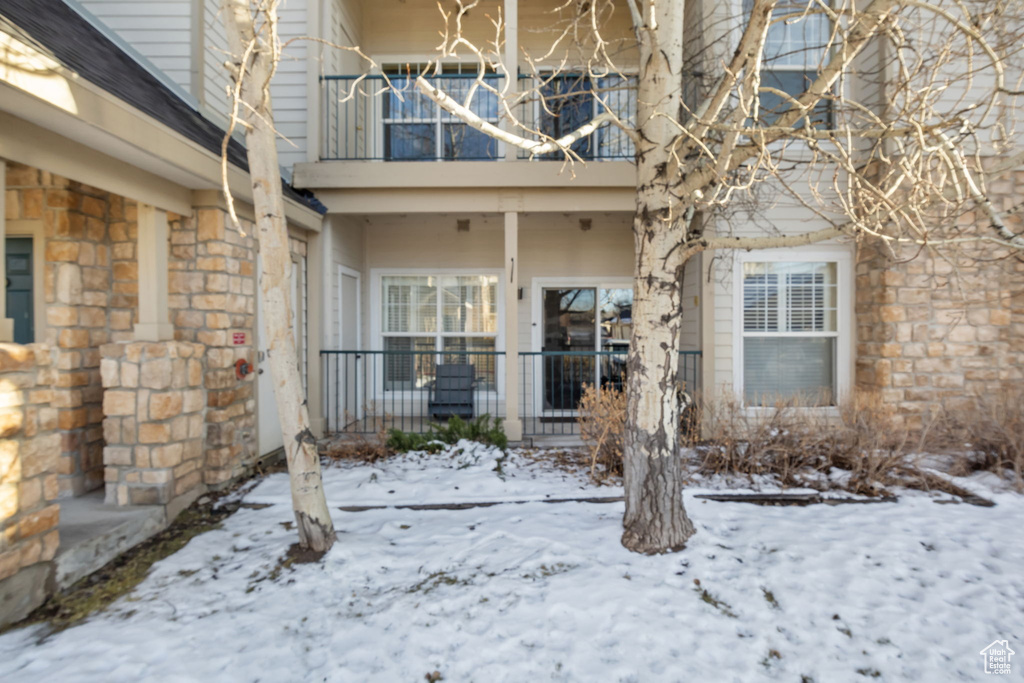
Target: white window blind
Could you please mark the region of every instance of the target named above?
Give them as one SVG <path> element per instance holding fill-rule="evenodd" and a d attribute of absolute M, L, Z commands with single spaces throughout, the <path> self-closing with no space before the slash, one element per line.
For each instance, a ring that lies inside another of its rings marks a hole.
<path fill-rule="evenodd" d="M 835 262 L 744 262 L 742 290 L 743 298 L 743 378 L 746 405 L 770 405 L 779 400 L 794 400 L 811 405 L 833 405 L 835 400 L 837 331 L 837 270 Z"/>
<path fill-rule="evenodd" d="M 495 349 L 499 316 L 497 276 L 491 275 L 390 275 L 381 277 L 383 351 L 391 352 L 385 356 L 384 378 L 386 389 L 409 389 L 425 387 L 434 377 L 436 363 L 470 363 L 474 365 L 479 386 L 494 389 L 496 379 Z"/>

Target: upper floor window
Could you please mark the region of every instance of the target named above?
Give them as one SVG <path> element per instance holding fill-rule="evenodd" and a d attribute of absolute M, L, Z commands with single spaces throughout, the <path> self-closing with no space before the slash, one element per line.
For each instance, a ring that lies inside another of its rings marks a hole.
<path fill-rule="evenodd" d="M 391 82 L 392 88 L 383 98 L 382 124 L 383 128 L 383 157 L 388 160 L 487 160 L 499 158 L 498 142 L 493 138 L 473 129 L 438 106 L 415 87 L 415 81 L 423 65 L 385 65 L 383 70 Z M 476 65 L 447 64 L 442 66 L 441 73 L 427 77 L 455 100 L 463 102 L 477 76 Z M 471 111 L 496 126 L 498 122 L 498 101 L 494 94 L 478 87 L 471 104 Z M 498 76 L 486 73 L 485 77 L 496 84 Z"/>
<path fill-rule="evenodd" d="M 805 92 L 817 77 L 820 69 L 825 62 L 831 36 L 831 21 L 813 4 L 808 11 L 807 0 L 781 0 L 773 12 L 765 43 L 761 77 L 760 107 L 759 118 L 762 124 L 770 125 L 793 104 L 785 97 L 764 89 L 769 88 L 782 92 L 795 99 Z M 824 98 L 812 110 L 811 124 L 819 126 L 831 126 L 831 103 Z M 753 0 L 743 0 L 744 16 L 748 17 L 753 8 Z"/>
<path fill-rule="evenodd" d="M 533 117 L 536 129 L 546 136 L 557 139 L 573 132 L 607 109 L 624 121 L 632 122 L 635 116 L 636 98 L 635 79 L 614 75 L 595 77 L 577 73 L 565 73 L 545 77 L 539 86 L 539 96 Z M 620 128 L 612 125 L 605 125 L 592 134 L 571 144 L 571 151 L 583 159 L 601 159 L 632 158 L 634 154 L 632 142 Z M 563 155 L 559 151 L 543 158 L 560 159 Z M 522 87 L 532 87 L 529 82 Z"/>

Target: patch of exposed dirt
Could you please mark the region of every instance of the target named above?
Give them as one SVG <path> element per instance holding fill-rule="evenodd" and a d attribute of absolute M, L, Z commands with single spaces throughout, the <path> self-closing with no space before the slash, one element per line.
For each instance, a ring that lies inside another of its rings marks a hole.
<path fill-rule="evenodd" d="M 300 544 L 296 543 L 290 546 L 286 554 L 286 558 L 284 562 L 285 566 L 290 566 L 294 564 L 306 564 L 319 562 L 324 556 L 327 551 L 317 551 L 307 548 L 303 548 Z"/>

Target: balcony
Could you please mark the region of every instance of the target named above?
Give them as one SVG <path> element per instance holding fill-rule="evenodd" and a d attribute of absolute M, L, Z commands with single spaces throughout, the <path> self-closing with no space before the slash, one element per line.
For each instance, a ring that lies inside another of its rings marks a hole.
<path fill-rule="evenodd" d="M 506 417 L 506 357 L 502 351 L 444 350 L 383 351 L 321 350 L 326 428 L 328 434 L 370 434 L 379 432 L 382 427 L 414 432 L 425 432 L 434 419 L 429 408 L 430 393 L 438 363 L 462 363 L 474 366 L 473 416 Z M 525 437 L 578 435 L 577 407 L 586 385 L 623 389 L 626 376 L 626 347 L 617 345 L 610 350 L 522 352 L 518 354 L 517 387 L 517 413 L 522 420 Z M 679 387 L 691 393 L 701 388 L 701 351 L 681 351 L 679 362 Z"/>
<path fill-rule="evenodd" d="M 415 77 L 372 75 L 329 75 L 321 78 L 324 140 L 321 161 L 496 161 L 508 159 L 504 144 L 462 123 L 416 89 Z M 636 79 L 618 76 L 594 77 L 563 73 L 551 78 L 520 77 L 511 107 L 519 124 L 515 132 L 530 137 L 560 138 L 607 110 L 632 123 L 636 109 Z M 463 104 L 472 91 L 469 108 L 480 117 L 499 127 L 506 124 L 496 94 L 478 86 L 476 75 L 446 74 L 429 77 L 429 81 Z M 632 142 L 618 127 L 607 125 L 572 146 L 573 154 L 584 160 L 632 160 L 634 153 Z M 500 90 L 503 78 L 490 74 L 482 80 Z M 565 157 L 560 153 L 531 158 L 559 160 Z M 519 149 L 514 158 L 529 160 L 531 155 Z"/>

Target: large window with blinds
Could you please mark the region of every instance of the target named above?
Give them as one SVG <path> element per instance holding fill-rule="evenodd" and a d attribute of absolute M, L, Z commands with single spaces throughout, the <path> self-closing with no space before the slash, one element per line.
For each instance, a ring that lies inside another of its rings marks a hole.
<path fill-rule="evenodd" d="M 779 401 L 793 401 L 806 406 L 835 406 L 837 392 L 839 321 L 838 263 L 834 262 L 749 262 L 742 263 L 742 358 L 744 403 L 749 406 L 770 406 Z"/>
<path fill-rule="evenodd" d="M 498 277 L 494 275 L 385 275 L 381 277 L 381 329 L 384 354 L 384 385 L 387 390 L 417 389 L 434 380 L 436 363 L 468 363 L 474 365 L 478 389 L 496 390 L 496 342 L 498 330 Z"/>

